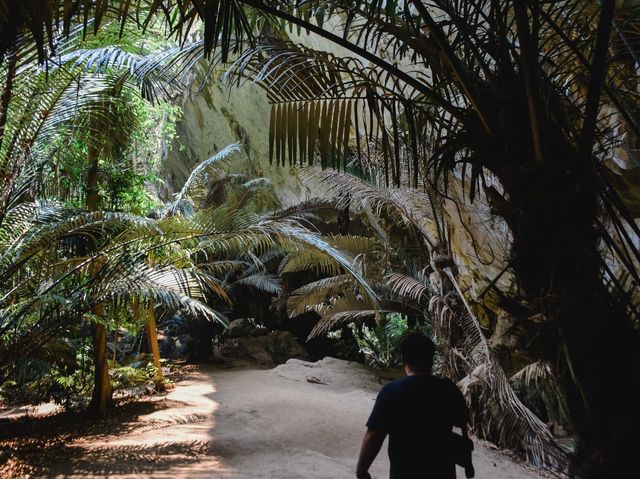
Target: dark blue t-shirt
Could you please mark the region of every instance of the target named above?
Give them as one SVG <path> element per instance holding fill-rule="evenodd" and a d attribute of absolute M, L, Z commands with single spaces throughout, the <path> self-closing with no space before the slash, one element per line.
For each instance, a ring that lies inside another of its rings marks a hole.
<path fill-rule="evenodd" d="M 367 423 L 367 427 L 390 435 L 388 451 L 391 465 L 390 479 L 446 479 L 455 478 L 455 465 L 447 446 L 452 427 L 465 425 L 468 420 L 468 411 L 464 398 L 455 384 L 449 380 L 429 375 L 413 375 L 394 381 L 384 386 L 378 395 L 373 410 Z"/>

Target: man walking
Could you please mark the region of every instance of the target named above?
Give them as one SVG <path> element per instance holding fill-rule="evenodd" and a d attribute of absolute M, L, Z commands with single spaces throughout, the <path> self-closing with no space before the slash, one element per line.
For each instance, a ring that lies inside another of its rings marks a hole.
<path fill-rule="evenodd" d="M 404 378 L 392 382 L 383 387 L 379 394 L 367 424 L 356 471 L 358 479 L 370 478 L 368 470 L 379 451 L 386 436 L 389 435 L 390 479 L 456 479 L 452 426 L 461 427 L 465 436 L 469 416 L 465 401 L 457 386 L 449 380 L 436 377 L 431 374 L 435 347 L 429 338 L 419 333 L 410 333 L 402 342 L 400 348 L 406 374 Z M 473 477 L 472 465 L 468 464 L 466 477 Z"/>

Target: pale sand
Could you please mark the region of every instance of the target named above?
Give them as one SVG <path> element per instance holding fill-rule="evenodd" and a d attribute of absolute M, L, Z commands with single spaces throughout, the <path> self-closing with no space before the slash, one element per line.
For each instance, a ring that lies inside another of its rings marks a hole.
<path fill-rule="evenodd" d="M 174 406 L 142 417 L 132 433 L 120 436 L 94 437 L 73 445 L 78 447 L 78 456 L 48 477 L 171 478 L 276 478 L 280 479 L 341 478 L 354 478 L 355 464 L 365 424 L 379 386 L 374 377 L 357 365 L 330 360 L 314 365 L 296 362 L 270 370 L 248 368 L 220 369 L 201 367 L 167 396 Z M 476 444 L 474 459 L 478 478 L 509 479 L 536 479 L 542 476 L 504 455 L 481 444 Z M 374 479 L 388 478 L 386 443 L 371 470 Z M 307 377 L 312 377 L 326 384 L 308 382 Z M 457 477 L 465 477 L 460 469 Z"/>

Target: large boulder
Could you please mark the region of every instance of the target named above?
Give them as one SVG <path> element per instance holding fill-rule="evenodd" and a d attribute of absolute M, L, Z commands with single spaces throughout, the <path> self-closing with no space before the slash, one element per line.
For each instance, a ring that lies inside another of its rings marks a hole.
<path fill-rule="evenodd" d="M 307 353 L 291 333 L 284 331 L 275 331 L 266 335 L 260 336 L 247 336 L 231 338 L 227 339 L 221 347 L 221 352 L 224 357 L 242 358 L 258 364 L 267 365 L 281 364 L 292 358 L 307 359 Z"/>
<path fill-rule="evenodd" d="M 255 329 L 255 325 L 253 321 L 247 318 L 242 318 L 231 321 L 224 335 L 228 338 L 237 338 L 250 335 L 251 331 Z"/>
<path fill-rule="evenodd" d="M 347 361 L 331 357 L 326 357 L 321 360 L 314 362 L 303 361 L 295 359 L 291 359 L 273 369 L 271 373 L 290 380 L 321 385 L 329 389 L 345 392 L 356 390 L 365 390 L 377 392 L 385 380 L 381 379 L 377 372 L 359 363 Z"/>

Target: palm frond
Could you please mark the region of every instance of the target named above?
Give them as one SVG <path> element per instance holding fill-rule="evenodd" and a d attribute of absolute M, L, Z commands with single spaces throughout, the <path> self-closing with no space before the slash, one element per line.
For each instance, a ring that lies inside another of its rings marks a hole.
<path fill-rule="evenodd" d="M 380 316 L 394 311 L 378 310 L 351 310 L 349 311 L 342 311 L 323 318 L 318 322 L 309 335 L 309 340 L 322 335 L 326 335 L 330 331 L 344 325 L 370 318 L 380 317 Z"/>
<path fill-rule="evenodd" d="M 223 171 L 223 165 L 230 161 L 235 154 L 240 154 L 243 150 L 239 143 L 229 145 L 213 156 L 199 164 L 192 172 L 173 202 L 170 209 L 174 215 L 177 210 L 177 207 L 186 199 L 192 190 L 196 190 L 205 186 L 209 180 L 208 175 L 213 174 L 221 174 Z"/>
<path fill-rule="evenodd" d="M 399 227 L 408 230 L 410 234 L 417 235 L 432 248 L 437 244 L 446 242 L 444 235 L 444 218 L 442 212 L 442 205 L 436 202 L 430 195 L 408 188 L 396 188 L 388 189 L 383 186 L 372 185 L 351 175 L 330 170 L 322 171 L 307 168 L 301 175 L 302 180 L 312 186 L 323 188 L 336 197 L 339 207 L 349 206 L 357 210 L 370 209 L 375 216 L 379 218 L 385 217 Z"/>
<path fill-rule="evenodd" d="M 480 324 L 460 288 L 454 275 L 449 268 L 445 268 L 444 273 L 455 289 L 455 294 L 461 304 L 456 306 L 449 301 L 440 301 L 436 295 L 431 300 L 432 315 L 441 322 L 449 322 L 455 314 L 458 325 L 464 330 L 464 356 L 468 373 L 458 384 L 469 398 L 483 396 L 486 406 L 473 412 L 478 416 L 476 424 L 483 435 L 489 435 L 491 426 L 497 422 L 499 437 L 498 444 L 503 447 L 512 448 L 516 446 L 522 449 L 528 461 L 542 468 L 563 471 L 567 468 L 569 452 L 555 443 L 548 427 L 528 408 L 522 402 L 513 389 L 503 369 L 488 345 Z"/>
<path fill-rule="evenodd" d="M 284 209 L 279 210 L 270 214 L 268 218 L 275 220 L 287 218 L 291 217 L 291 218 L 304 220 L 308 218 L 308 215 L 312 214 L 317 211 L 326 210 L 335 210 L 337 207 L 335 201 L 322 198 L 314 198 L 302 201 Z"/>
<path fill-rule="evenodd" d="M 279 295 L 284 291 L 277 276 L 263 272 L 259 272 L 244 277 L 237 280 L 233 283 L 233 287 L 244 286 L 248 286 L 269 294 Z"/>
<path fill-rule="evenodd" d="M 319 274 L 332 275 L 339 275 L 342 271 L 340 264 L 332 258 L 324 255 L 319 252 L 311 250 L 305 250 L 295 253 L 290 253 L 281 264 L 278 273 L 283 274 L 305 271 L 314 271 Z"/>
<path fill-rule="evenodd" d="M 338 275 L 311 282 L 291 292 L 287 301 L 287 309 L 290 317 L 294 317 L 302 314 L 332 297 L 337 296 L 343 291 L 346 286 L 353 283 L 348 275 Z"/>
<path fill-rule="evenodd" d="M 386 275 L 384 279 L 394 293 L 410 299 L 414 301 L 421 302 L 428 298 L 430 291 L 429 285 L 415 278 L 400 273 L 392 272 Z"/>
<path fill-rule="evenodd" d="M 168 49 L 143 55 L 139 55 L 128 52 L 118 47 L 110 46 L 92 49 L 75 49 L 68 52 L 55 59 L 56 66 L 70 65 L 72 69 L 82 68 L 82 75 L 106 75 L 117 71 L 120 82 L 133 82 L 141 92 L 142 97 L 150 101 L 154 101 L 158 98 L 167 100 L 172 98 L 172 91 L 177 91 L 186 87 L 181 80 L 193 65 L 195 60 L 202 56 L 202 42 L 196 43 Z"/>

